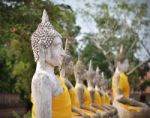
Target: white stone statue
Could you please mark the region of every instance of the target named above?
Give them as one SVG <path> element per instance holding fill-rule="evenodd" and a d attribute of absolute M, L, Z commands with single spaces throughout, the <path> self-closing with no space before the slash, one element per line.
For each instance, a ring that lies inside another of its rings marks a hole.
<path fill-rule="evenodd" d="M 111 113 L 113 114 L 113 118 L 118 117 L 117 114 L 117 109 L 110 104 L 110 99 L 107 93 L 104 89 L 106 85 L 106 81 L 105 83 L 106 80 L 104 78 L 104 74 L 102 71 L 100 76 L 100 71 L 99 67 L 96 68 L 95 83 L 95 91 L 98 92 L 101 99 L 101 107 L 105 108 L 106 109 Z"/>
<path fill-rule="evenodd" d="M 129 97 L 130 93 L 130 87 L 126 73 L 128 71 L 129 63 L 127 58 L 124 58 L 123 50 L 123 46 L 121 46 L 120 50 L 120 54 L 118 54 L 118 57 L 116 61 L 116 69 L 114 75 L 112 79 L 112 83 L 113 97 L 113 105 L 117 108 L 118 112 L 119 118 L 149 118 L 150 116 L 150 110 L 146 104 L 140 102 L 133 99 Z"/>
<path fill-rule="evenodd" d="M 90 60 L 89 67 L 86 73 L 87 73 L 87 77 L 86 77 L 88 88 L 88 90 L 90 97 L 91 106 L 99 110 L 101 110 L 101 116 L 102 118 L 106 118 L 111 117 L 111 113 L 109 113 L 109 111 L 105 109 L 105 108 L 100 105 L 100 103 L 96 103 L 95 99 L 97 98 L 94 98 L 98 96 L 95 96 L 95 91 L 96 93 L 94 85 L 95 83 L 95 76 L 96 74 L 94 70 L 93 71 L 92 60 Z"/>
<path fill-rule="evenodd" d="M 51 118 L 52 116 L 52 96 L 56 96 L 63 91 L 63 89 L 60 85 L 60 83 L 56 77 L 54 73 L 54 67 L 57 66 L 61 65 L 64 54 L 65 55 L 64 51 L 62 47 L 62 43 L 61 36 L 53 27 L 49 21 L 48 16 L 46 10 L 43 11 L 42 21 L 38 26 L 34 33 L 32 34 L 31 39 L 31 43 L 35 61 L 36 63 L 36 70 L 33 76 L 32 81 L 31 88 L 31 92 L 33 107 L 32 117 L 37 118 Z"/>
<path fill-rule="evenodd" d="M 90 97 L 88 93 L 89 93 L 86 86 L 84 85 L 83 81 L 84 81 L 86 76 L 86 72 L 85 67 L 79 58 L 78 57 L 78 61 L 77 61 L 75 66 L 74 67 L 74 72 L 76 83 L 75 87 L 77 92 L 77 96 L 79 103 L 80 108 L 86 110 L 90 111 L 91 117 L 92 118 L 98 118 L 100 117 L 100 113 L 90 105 Z"/>

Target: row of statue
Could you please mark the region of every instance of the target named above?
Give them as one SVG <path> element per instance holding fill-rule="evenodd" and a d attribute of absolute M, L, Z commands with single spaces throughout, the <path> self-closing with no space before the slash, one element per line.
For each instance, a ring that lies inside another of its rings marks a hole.
<path fill-rule="evenodd" d="M 92 66 L 92 60 L 89 64 L 89 69 L 87 70 L 79 58 L 75 65 L 74 65 L 71 57 L 67 51 L 67 42 L 66 45 L 66 49 L 64 50 L 61 38 L 62 38 L 60 34 L 53 27 L 50 22 L 46 10 L 43 11 L 42 22 L 38 26 L 34 33 L 32 34 L 31 39 L 31 43 L 35 61 L 37 63 L 36 70 L 33 76 L 31 86 L 31 100 L 33 104 L 32 109 L 32 118 L 119 118 L 150 118 L 150 110 L 146 104 L 137 101 L 129 98 L 130 89 L 127 76 L 125 74 L 129 65 L 127 59 L 123 57 L 123 48 L 121 48 L 119 55 L 116 62 L 116 69 L 114 75 L 112 79 L 112 100 L 104 89 L 105 83 L 103 76 L 101 76 L 98 66 L 95 72 Z M 68 78 L 73 72 L 74 74 L 76 83 L 74 87 Z M 54 74 L 54 67 L 58 66 L 62 67 L 61 68 L 59 76 Z M 87 80 L 87 86 L 83 83 Z"/>

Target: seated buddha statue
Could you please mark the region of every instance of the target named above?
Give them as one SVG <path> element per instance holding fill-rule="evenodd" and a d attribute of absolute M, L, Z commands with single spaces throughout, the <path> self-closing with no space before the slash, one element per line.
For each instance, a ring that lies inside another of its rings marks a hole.
<path fill-rule="evenodd" d="M 91 106 L 97 109 L 101 110 L 101 114 L 104 114 L 101 116 L 106 117 L 113 117 L 113 115 L 114 115 L 112 110 L 102 105 L 102 96 L 101 98 L 99 94 L 95 89 L 95 83 L 96 73 L 93 69 L 92 65 L 92 61 L 90 61 L 89 68 L 87 72 L 87 78 L 86 76 L 87 82 L 88 88 L 87 88 L 89 92 L 90 98 Z"/>
<path fill-rule="evenodd" d="M 91 106 L 89 93 L 86 86 L 84 84 L 84 80 L 87 80 L 85 79 L 86 77 L 86 72 L 85 68 L 80 59 L 78 59 L 78 60 L 74 67 L 74 72 L 76 83 L 75 88 L 77 96 L 79 102 L 79 106 L 80 108 L 85 110 L 89 112 L 85 112 L 88 113 L 90 112 L 91 115 L 91 113 L 93 114 L 97 117 L 95 118 L 100 118 L 101 116 L 100 112 L 98 110 Z"/>
<path fill-rule="evenodd" d="M 117 113 L 117 109 L 116 108 L 112 106 L 110 101 L 111 101 L 109 96 L 105 90 L 103 89 L 105 85 L 106 87 L 106 83 L 102 74 L 100 76 L 100 71 L 98 67 L 96 68 L 95 83 L 95 97 L 94 98 L 96 103 L 100 104 L 101 106 L 110 111 L 113 115 L 113 117 L 118 117 Z"/>
<path fill-rule="evenodd" d="M 71 102 L 68 96 L 67 90 L 60 79 L 54 74 L 54 67 L 56 66 L 60 66 L 62 63 L 63 57 L 65 56 L 65 52 L 63 49 L 62 43 L 61 36 L 53 27 L 49 21 L 49 19 L 46 10 L 43 11 L 42 21 L 38 26 L 34 33 L 32 34 L 31 39 L 31 43 L 35 61 L 36 63 L 36 70 L 33 76 L 31 86 L 31 100 L 33 104 L 32 111 L 32 118 L 72 118 L 71 107 Z"/>
<path fill-rule="evenodd" d="M 140 102 L 133 99 L 129 98 L 130 92 L 130 87 L 126 73 L 128 70 L 129 64 L 128 59 L 124 57 L 123 45 L 122 47 L 121 45 L 120 52 L 116 60 L 116 69 L 112 79 L 112 83 L 113 99 L 113 105 L 117 108 L 118 112 L 119 118 L 149 118 L 150 116 L 150 110 L 146 104 Z"/>
<path fill-rule="evenodd" d="M 66 88 L 67 86 L 68 92 L 70 97 L 69 97 L 71 101 L 72 114 L 73 116 L 71 117 L 76 118 L 94 118 L 94 114 L 92 112 L 88 111 L 85 110 L 80 108 L 79 106 L 79 102 L 77 97 L 75 89 L 71 82 L 68 80 L 69 76 L 73 74 L 73 65 L 74 67 L 71 56 L 69 53 L 68 48 L 68 39 L 66 39 L 65 49 L 66 55 L 63 59 L 63 61 L 61 67 L 60 74 L 60 78 L 64 81 Z"/>

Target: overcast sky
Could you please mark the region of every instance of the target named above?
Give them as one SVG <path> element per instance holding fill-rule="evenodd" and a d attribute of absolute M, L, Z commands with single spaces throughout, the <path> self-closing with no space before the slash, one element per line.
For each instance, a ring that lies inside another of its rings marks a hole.
<path fill-rule="evenodd" d="M 65 4 L 70 5 L 74 11 L 78 11 L 80 9 L 85 9 L 86 7 L 85 8 L 85 3 L 92 3 L 90 4 L 94 3 L 98 3 L 107 2 L 110 4 L 114 3 L 113 2 L 113 0 L 50 0 L 57 4 L 63 4 L 61 3 Z M 94 21 L 93 22 L 91 18 L 90 23 L 84 19 L 82 18 L 84 17 L 80 16 L 82 15 L 77 12 L 76 20 L 77 26 L 78 24 L 81 28 L 81 33 L 97 32 L 98 31 L 96 27 L 96 25 Z M 147 1 L 149 8 L 149 17 L 150 15 L 150 0 L 131 0 L 134 1 L 140 2 Z M 123 0 L 126 1 L 132 1 L 130 0 Z"/>
<path fill-rule="evenodd" d="M 79 12 L 76 12 L 80 9 L 86 9 L 85 4 L 88 3 L 99 3 L 106 2 L 111 5 L 113 5 L 113 0 L 50 0 L 52 1 L 56 4 L 63 4 L 61 3 L 65 4 L 70 5 L 72 8 L 76 13 L 76 24 L 80 26 L 81 28 L 81 33 L 79 36 L 78 34 L 77 40 L 80 40 L 83 35 L 82 34 L 87 33 L 93 33 L 98 32 L 97 28 L 96 27 L 96 23 L 91 18 L 90 22 L 88 18 L 88 20 L 84 18 L 83 17 Z M 140 3 L 146 1 L 148 5 L 148 15 L 150 18 L 150 0 L 122 0 L 125 1 L 131 2 L 136 1 Z M 141 51 L 140 49 L 139 56 L 137 57 L 142 57 L 141 60 L 145 60 L 142 58 L 146 58 L 145 57 L 147 58 L 148 57 L 144 55 L 147 55 L 145 50 L 143 48 Z M 149 43 L 150 45 L 150 40 Z M 81 43 L 80 45 L 82 45 Z"/>

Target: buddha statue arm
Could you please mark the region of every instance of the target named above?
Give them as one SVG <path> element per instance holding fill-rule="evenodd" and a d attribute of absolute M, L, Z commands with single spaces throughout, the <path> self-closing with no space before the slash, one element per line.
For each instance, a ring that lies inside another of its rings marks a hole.
<path fill-rule="evenodd" d="M 71 82 L 69 80 L 65 79 L 64 80 L 65 84 L 69 90 L 70 89 L 73 87 L 73 86 Z"/>
<path fill-rule="evenodd" d="M 100 105 L 93 103 L 92 106 L 99 109 L 104 110 L 109 109 L 104 105 Z"/>
<path fill-rule="evenodd" d="M 95 113 L 97 112 L 95 109 L 90 106 L 84 105 L 83 102 L 83 91 L 84 93 L 83 88 L 77 88 L 77 94 L 79 102 L 80 108 L 85 109 L 91 111 Z"/>
<path fill-rule="evenodd" d="M 91 106 L 92 106 L 99 109 L 104 110 L 105 108 L 100 105 L 99 105 L 95 103 L 94 102 L 94 91 L 89 91 L 90 95 L 91 102 Z"/>
<path fill-rule="evenodd" d="M 89 118 L 91 116 L 89 116 L 85 113 L 83 112 L 78 108 L 74 106 L 70 107 L 72 108 L 72 111 L 77 113 L 84 117 Z"/>
<path fill-rule="evenodd" d="M 35 114 L 36 118 L 51 118 L 51 113 L 52 115 L 51 110 L 52 110 L 51 107 L 52 94 L 51 90 L 51 86 L 50 86 L 51 84 L 49 80 L 48 76 L 46 76 L 43 74 L 37 74 L 37 76 L 34 76 L 32 82 L 32 89 L 31 87 L 32 91 L 33 103 L 34 104 Z"/>
<path fill-rule="evenodd" d="M 120 102 L 126 104 L 130 104 L 128 105 L 134 106 L 145 107 L 147 106 L 143 103 L 135 100 L 131 98 L 123 97 L 122 98 L 118 100 Z"/>

